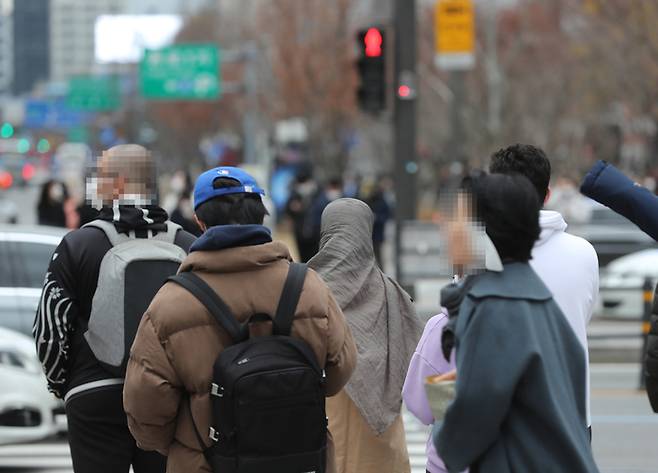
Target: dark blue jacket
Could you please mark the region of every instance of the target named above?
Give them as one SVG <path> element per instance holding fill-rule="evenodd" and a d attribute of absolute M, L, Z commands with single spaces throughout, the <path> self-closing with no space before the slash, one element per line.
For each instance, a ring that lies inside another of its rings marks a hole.
<path fill-rule="evenodd" d="M 581 192 L 586 196 L 608 207 L 637 225 L 640 229 L 658 241 L 658 197 L 647 189 L 634 182 L 612 165 L 600 160 L 587 174 L 581 186 Z"/>
<path fill-rule="evenodd" d="M 658 241 L 658 197 L 645 188 L 633 182 L 613 166 L 603 161 L 599 161 L 586 176 L 581 188 L 583 194 L 605 205 L 633 222 L 642 230 L 653 238 Z M 647 394 L 654 412 L 658 413 L 658 287 L 657 287 L 652 311 L 650 331 L 648 335 L 647 348 L 644 357 L 644 372 Z"/>

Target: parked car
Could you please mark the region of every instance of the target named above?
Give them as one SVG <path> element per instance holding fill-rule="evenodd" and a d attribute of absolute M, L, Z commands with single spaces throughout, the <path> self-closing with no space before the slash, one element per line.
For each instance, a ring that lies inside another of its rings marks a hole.
<path fill-rule="evenodd" d="M 658 279 L 658 249 L 650 249 L 633 253 L 617 259 L 612 262 L 602 271 L 600 281 L 600 296 L 596 313 L 606 317 L 632 319 L 640 319 L 643 314 L 644 306 L 642 289 L 646 278 L 651 278 L 654 287 Z"/>
<path fill-rule="evenodd" d="M 654 248 L 658 246 L 655 241 L 627 219 L 608 208 L 596 203 L 592 203 L 591 217 L 588 223 L 580 225 L 570 225 L 566 231 L 586 239 L 593 245 L 598 255 L 600 267 L 604 267 L 617 258 L 639 251 L 650 248 Z"/>
<path fill-rule="evenodd" d="M 30 336 L 35 314 L 38 304 L 43 283 L 49 262 L 58 244 L 67 232 L 65 229 L 41 226 L 24 226 L 0 225 L 0 261 L 2 261 L 2 270 L 0 270 L 0 326 L 14 330 Z"/>
<path fill-rule="evenodd" d="M 35 441 L 54 435 L 66 429 L 66 422 L 62 402 L 48 392 L 46 380 L 36 355 L 34 341 L 29 337 L 8 329 L 0 328 L 0 444 L 19 443 Z"/>

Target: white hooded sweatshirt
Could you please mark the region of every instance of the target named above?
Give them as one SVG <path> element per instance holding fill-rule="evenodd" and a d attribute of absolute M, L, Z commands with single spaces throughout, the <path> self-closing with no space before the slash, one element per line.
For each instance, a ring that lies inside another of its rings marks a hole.
<path fill-rule="evenodd" d="M 586 391 L 587 423 L 591 426 L 589 360 L 587 338 L 587 328 L 593 313 L 599 290 L 599 276 L 598 257 L 592 245 L 582 238 L 566 233 L 567 224 L 559 212 L 542 210 L 540 214 L 541 234 L 533 249 L 530 264 L 552 293 L 556 302 L 566 317 L 584 348 L 587 363 L 586 382 Z"/>

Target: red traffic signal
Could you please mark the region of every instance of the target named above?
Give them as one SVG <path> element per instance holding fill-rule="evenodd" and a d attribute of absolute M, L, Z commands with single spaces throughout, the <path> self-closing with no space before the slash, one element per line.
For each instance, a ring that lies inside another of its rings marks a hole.
<path fill-rule="evenodd" d="M 359 77 L 359 85 L 357 91 L 357 98 L 360 109 L 366 112 L 375 114 L 385 109 L 386 105 L 386 94 L 387 90 L 386 73 L 387 42 L 385 28 L 378 26 L 370 26 L 357 31 L 357 57 L 356 64 Z"/>
<path fill-rule="evenodd" d="M 383 37 L 381 31 L 378 29 L 373 27 L 368 29 L 364 37 L 365 53 L 366 57 L 380 57 L 382 54 Z"/>

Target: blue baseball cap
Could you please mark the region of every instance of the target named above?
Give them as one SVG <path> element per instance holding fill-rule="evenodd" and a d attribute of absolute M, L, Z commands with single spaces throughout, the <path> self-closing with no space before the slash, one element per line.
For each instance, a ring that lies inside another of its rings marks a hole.
<path fill-rule="evenodd" d="M 243 170 L 235 167 L 217 167 L 201 174 L 196 181 L 194 191 L 194 208 L 195 210 L 202 204 L 218 196 L 243 193 L 265 195 L 265 191 L 259 187 L 255 179 L 249 174 Z M 238 181 L 240 184 L 233 187 L 215 189 L 213 186 L 215 180 L 220 178 L 226 178 Z"/>

